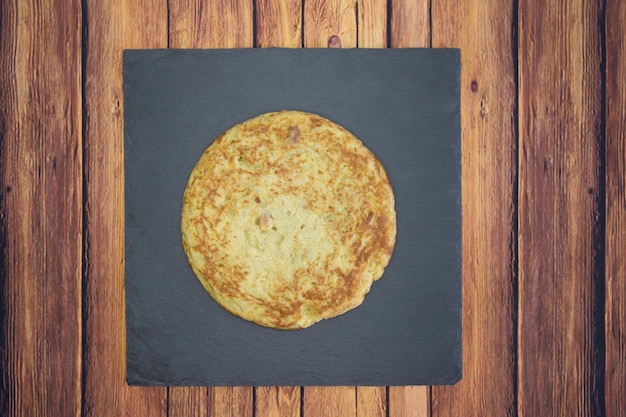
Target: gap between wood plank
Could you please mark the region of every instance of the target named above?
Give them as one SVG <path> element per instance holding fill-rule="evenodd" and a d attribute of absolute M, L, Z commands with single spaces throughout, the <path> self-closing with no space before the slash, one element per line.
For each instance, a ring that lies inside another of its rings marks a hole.
<path fill-rule="evenodd" d="M 513 124 L 515 139 L 515 175 L 513 181 L 513 189 L 512 193 L 513 205 L 513 217 L 512 224 L 513 228 L 512 232 L 511 241 L 514 246 L 511 250 L 513 275 L 512 292 L 513 305 L 512 310 L 516 313 L 512 323 L 513 329 L 513 350 L 512 355 L 514 363 L 512 381 L 513 411 L 517 417 L 519 408 L 518 401 L 519 365 L 518 357 L 519 353 L 518 343 L 520 330 L 519 325 L 520 306 L 519 299 L 519 276 L 520 272 L 519 257 L 519 194 L 520 140 L 520 127 L 519 110 L 520 106 L 519 73 L 519 0 L 513 0 L 512 7 L 511 51 L 513 62 L 515 92 L 513 116 Z"/>
<path fill-rule="evenodd" d="M 2 82 L 3 89 L 1 93 L 2 105 L 0 105 L 0 163 L 0 208 L 0 322 L 2 326 L 0 333 L 0 363 L 6 366 L 2 373 L 6 375 L 9 365 L 8 344 L 9 340 L 8 335 L 9 331 L 8 326 L 6 287 L 8 276 L 8 258 L 7 254 L 8 242 L 7 234 L 8 222 L 6 215 L 8 206 L 5 195 L 12 192 L 12 186 L 6 184 L 6 171 L 5 167 L 6 149 L 7 121 L 10 111 L 7 105 L 8 100 L 6 96 L 12 87 Z M 7 13 L 4 8 L 8 6 L 8 2 L 1 2 L 0 7 L 0 37 L 3 41 L 0 45 L 0 62 L 5 70 L 9 65 L 9 57 L 14 56 L 15 43 L 7 41 L 6 31 L 8 26 L 5 19 Z M 8 415 L 9 399 L 8 384 L 4 383 L 0 389 L 0 415 Z"/>
<path fill-rule="evenodd" d="M 607 187 L 606 166 L 607 114 L 607 74 L 606 70 L 607 52 L 606 20 L 607 0 L 600 0 L 601 3 L 597 25 L 600 36 L 600 125 L 599 129 L 601 136 L 599 146 L 599 174 L 598 189 L 595 194 L 596 204 L 598 215 L 595 219 L 593 245 L 598 259 L 594 279 L 594 290 L 597 301 L 594 307 L 594 320 L 598 323 L 595 335 L 595 346 L 601 347 L 596 354 L 597 372 L 593 373 L 596 380 L 592 385 L 598 387 L 601 394 L 594 397 L 600 402 L 595 406 L 601 416 L 606 416 L 606 382 L 605 378 L 606 372 L 606 318 L 605 314 L 606 304 L 606 227 L 607 223 L 606 208 Z"/>
<path fill-rule="evenodd" d="M 258 29 L 257 20 L 257 0 L 252 0 L 252 37 L 253 37 L 252 42 L 252 48 L 257 48 L 258 46 L 258 38 L 257 27 Z M 253 391 L 255 391 L 254 388 Z M 253 395 L 255 395 L 254 392 Z"/>
<path fill-rule="evenodd" d="M 305 48 L 305 2 L 308 0 L 302 0 L 301 7 L 301 48 Z M 304 415 L 301 412 L 301 417 Z M 303 397 L 304 396 L 300 397 L 303 398 Z"/>
<path fill-rule="evenodd" d="M 166 28 L 167 34 L 167 49 L 170 49 L 171 41 L 171 25 L 170 14 L 171 10 L 170 9 L 170 0 L 166 0 L 166 6 L 167 10 L 166 14 L 167 18 Z M 169 417 L 170 413 L 170 401 L 171 387 L 167 385 L 166 390 L 166 417 Z"/>
<path fill-rule="evenodd" d="M 606 274 L 605 293 L 605 412 L 608 417 L 622 416 L 626 407 L 626 284 L 623 277 L 626 270 L 626 240 L 622 239 L 626 231 L 626 89 L 623 84 L 626 73 L 626 3 L 619 0 L 609 0 L 604 3 L 605 9 L 605 95 L 606 134 L 605 153 L 605 173 L 606 201 L 605 214 L 605 270 Z"/>
<path fill-rule="evenodd" d="M 88 40 L 89 30 L 88 19 L 87 0 L 81 0 L 81 101 L 82 111 L 81 115 L 82 121 L 81 131 L 82 141 L 82 193 L 82 235 L 81 258 L 81 297 L 82 301 L 81 314 L 82 346 L 81 353 L 81 416 L 85 415 L 87 377 L 86 376 L 86 362 L 87 330 L 88 309 L 87 284 L 88 264 L 85 260 L 88 249 L 88 223 L 87 208 L 88 200 L 87 167 L 85 162 L 87 154 L 86 145 L 88 115 L 87 110 L 86 83 L 86 75 L 88 48 Z"/>

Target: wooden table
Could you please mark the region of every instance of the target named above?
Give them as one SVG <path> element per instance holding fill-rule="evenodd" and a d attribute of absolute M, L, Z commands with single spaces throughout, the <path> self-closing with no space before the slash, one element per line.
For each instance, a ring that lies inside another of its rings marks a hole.
<path fill-rule="evenodd" d="M 0 415 L 15 416 L 385 416 L 626 416 L 626 86 L 626 1 L 614 0 L 203 0 L 70 0 L 2 0 L 0 10 L 0 203 L 1 362 Z M 123 203 L 121 50 L 127 48 L 275 47 L 458 47 L 462 49 L 464 379 L 454 387 L 231 387 L 206 388 L 128 387 L 125 382 Z"/>

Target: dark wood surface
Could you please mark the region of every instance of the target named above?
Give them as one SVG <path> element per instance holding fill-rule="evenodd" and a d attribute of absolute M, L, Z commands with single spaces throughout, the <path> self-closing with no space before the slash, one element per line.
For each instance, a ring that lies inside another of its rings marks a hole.
<path fill-rule="evenodd" d="M 474 0 L 464 1 L 447 0 L 432 3 L 432 47 L 456 46 L 462 49 L 462 157 L 463 251 L 463 332 L 464 378 L 456 387 L 433 388 L 432 401 L 433 415 L 438 417 L 457 416 L 511 416 L 516 414 L 516 331 L 517 237 L 516 232 L 517 214 L 517 119 L 516 68 L 517 52 L 516 36 L 517 28 L 515 2 Z"/>
<path fill-rule="evenodd" d="M 604 115 L 604 131 L 605 147 L 601 167 L 604 171 L 604 202 L 605 226 L 603 240 L 605 246 L 604 263 L 604 304 L 605 374 L 605 407 L 607 416 L 626 415 L 626 247 L 626 87 L 624 86 L 626 78 L 626 2 L 621 0 L 608 0 L 606 4 L 605 27 L 605 66 L 602 70 L 605 76 Z"/>
<path fill-rule="evenodd" d="M 626 416 L 626 46 L 626 3 L 622 0 L 249 0 L 120 0 L 3 0 L 0 5 L 0 317 L 3 326 L 0 341 L 0 416 L 391 416 Z M 125 48 L 167 48 L 276 47 L 461 47 L 462 53 L 464 379 L 452 387 L 128 387 L 125 382 L 125 347 L 123 253 L 123 157 L 121 51 Z"/>
<path fill-rule="evenodd" d="M 602 208 L 604 179 L 601 175 L 603 142 L 602 121 L 602 3 L 583 0 L 573 0 L 563 4 L 521 1 L 519 5 L 519 236 L 519 331 L 518 336 L 519 410 L 522 415 L 565 415 L 570 412 L 583 416 L 605 415 L 602 393 L 604 364 L 603 357 L 603 246 L 604 215 Z M 545 27 L 551 28 L 552 36 L 546 36 Z"/>

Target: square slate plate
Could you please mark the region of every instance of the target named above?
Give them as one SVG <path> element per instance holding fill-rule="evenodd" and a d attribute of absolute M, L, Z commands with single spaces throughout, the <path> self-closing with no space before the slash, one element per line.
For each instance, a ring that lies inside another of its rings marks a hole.
<path fill-rule="evenodd" d="M 453 384 L 461 378 L 461 246 L 460 51 L 451 49 L 328 50 L 243 49 L 237 50 L 129 50 L 124 52 L 126 260 L 127 380 L 132 385 L 394 385 Z M 284 109 L 302 110 L 319 114 L 347 127 L 373 151 L 387 169 L 395 194 L 398 232 L 395 252 L 384 276 L 374 284 L 363 305 L 343 315 L 300 331 L 283 331 L 263 328 L 228 314 L 209 297 L 189 267 L 181 245 L 180 216 L 185 185 L 198 158 L 213 139 L 233 125 L 266 112 Z"/>

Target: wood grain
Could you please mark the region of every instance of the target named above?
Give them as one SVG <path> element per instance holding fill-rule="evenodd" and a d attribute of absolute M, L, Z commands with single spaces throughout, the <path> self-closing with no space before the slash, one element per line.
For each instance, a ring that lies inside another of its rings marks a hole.
<path fill-rule="evenodd" d="M 357 392 L 356 393 L 356 417 L 385 417 L 387 414 L 387 395 L 385 387 L 378 387 L 360 386 L 356 388 Z"/>
<path fill-rule="evenodd" d="M 256 46 L 265 47 L 284 47 L 297 48 L 302 46 L 302 0 L 286 0 L 278 2 L 270 0 L 258 0 L 256 4 L 256 19 L 257 27 Z M 300 416 L 301 396 L 301 389 L 297 387 L 284 387 L 261 387 L 255 388 L 256 403 L 255 408 L 255 417 L 291 417 Z"/>
<path fill-rule="evenodd" d="M 357 46 L 357 25 L 356 0 L 306 0 L 304 3 L 304 46 L 310 48 L 323 48 L 327 47 L 342 48 L 352 48 Z"/>
<path fill-rule="evenodd" d="M 0 249 L 0 283 L 2 287 L 2 334 L 0 338 L 2 381 L 0 388 L 0 414 L 32 416 L 47 415 L 79 416 L 81 411 L 81 363 L 82 329 L 81 315 L 82 201 L 81 9 L 79 1 L 7 1 L 0 4 L 1 67 L 0 76 L 0 220 L 3 238 Z"/>
<path fill-rule="evenodd" d="M 208 390 L 209 412 L 208 417 L 252 417 L 254 412 L 253 403 L 253 392 L 251 387 L 213 387 Z"/>
<path fill-rule="evenodd" d="M 393 48 L 429 47 L 431 42 L 430 11 L 431 5 L 431 1 L 427 0 L 393 0 L 391 3 L 389 44 Z"/>
<path fill-rule="evenodd" d="M 356 47 L 357 31 L 356 27 L 357 23 L 356 4 L 354 0 L 305 0 L 304 5 L 304 45 L 309 48 L 342 47 Z M 334 416 L 353 416 L 356 412 L 356 387 L 305 387 L 303 397 L 303 417 Z"/>
<path fill-rule="evenodd" d="M 304 388 L 303 407 L 303 417 L 350 417 L 356 415 L 356 387 L 318 387 L 312 386 Z"/>
<path fill-rule="evenodd" d="M 431 42 L 430 23 L 430 0 L 395 0 L 391 2 L 390 14 L 389 43 L 393 48 L 428 47 Z M 430 388 L 425 386 L 415 387 L 390 386 L 388 390 L 388 403 L 389 417 L 425 417 L 430 415 Z"/>
<path fill-rule="evenodd" d="M 286 47 L 297 48 L 302 46 L 302 0 L 286 0 L 278 2 L 267 0 L 260 0 L 256 2 L 257 34 L 257 46 L 264 47 Z M 301 389 L 297 387 L 256 387 L 255 392 L 256 400 L 254 417 L 295 417 L 300 416 L 301 396 Z"/>
<path fill-rule="evenodd" d="M 8 303 L 12 296 L 9 290 L 8 280 L 9 272 L 13 267 L 9 266 L 8 231 L 8 194 L 13 191 L 8 167 L 12 167 L 9 160 L 14 152 L 11 147 L 15 148 L 17 125 L 15 103 L 17 99 L 16 88 L 16 61 L 15 57 L 17 45 L 17 8 L 14 2 L 5 1 L 0 4 L 0 67 L 4 71 L 0 77 L 0 324 L 0 364 L 2 371 L 2 385 L 0 385 L 0 415 L 9 415 L 9 404 L 10 398 L 14 398 L 17 385 L 14 368 L 17 368 L 13 355 L 9 353 L 9 349 L 12 329 L 9 325 L 10 314 L 6 311 L 16 307 L 9 307 Z"/>
<path fill-rule="evenodd" d="M 159 387 L 129 387 L 126 383 L 126 357 L 124 291 L 124 217 L 122 52 L 123 48 L 146 48 L 165 47 L 167 43 L 166 1 L 126 1 L 121 4 L 116 1 L 88 0 L 85 4 L 86 39 L 84 63 L 85 131 L 84 138 L 86 207 L 85 212 L 86 228 L 84 266 L 85 283 L 84 298 L 85 339 L 84 360 L 84 416 L 166 416 L 166 389 Z"/>
<path fill-rule="evenodd" d="M 204 387 L 171 387 L 170 386 L 167 405 L 168 407 L 167 417 L 184 417 L 197 416 L 207 417 L 209 414 L 209 397 L 208 388 Z"/>
<path fill-rule="evenodd" d="M 277 2 L 270 0 L 260 0 L 256 2 L 257 46 L 264 47 L 284 47 L 297 48 L 302 46 L 302 0 L 285 0 Z M 256 398 L 255 417 L 261 417 L 265 416 L 272 417 L 300 416 L 301 393 L 300 387 L 257 387 L 255 391 Z"/>
<path fill-rule="evenodd" d="M 602 142 L 601 103 L 601 1 L 571 0 L 544 2 L 521 0 L 519 4 L 519 128 L 520 138 L 519 173 L 519 376 L 518 412 L 520 416 L 556 415 L 561 416 L 604 416 L 601 377 L 605 365 L 601 360 L 603 325 L 599 288 L 602 281 L 602 223 L 603 213 L 599 213 L 603 179 L 600 175 Z"/>
<path fill-rule="evenodd" d="M 516 58 L 514 2 L 471 0 L 461 2 L 447 0 L 433 3 L 432 16 L 433 47 L 456 47 L 462 50 L 461 99 L 462 115 L 463 285 L 463 380 L 452 387 L 433 387 L 432 400 L 432 416 L 514 416 L 516 412 L 515 396 L 516 338 L 516 194 L 516 85 L 515 72 Z"/>
<path fill-rule="evenodd" d="M 429 406 L 430 400 L 430 393 L 428 387 L 416 386 L 409 386 L 405 387 L 389 387 L 389 392 L 388 405 L 390 417 L 428 417 L 431 415 Z"/>
<path fill-rule="evenodd" d="M 606 417 L 624 416 L 626 412 L 626 232 L 626 88 L 623 83 L 626 78 L 626 3 L 618 0 L 608 0 L 606 4 L 606 150 L 606 253 L 605 257 L 606 267 L 605 337 L 606 343 Z"/>
<path fill-rule="evenodd" d="M 358 9 L 357 18 L 358 46 L 362 48 L 385 48 L 387 45 L 387 0 L 360 0 L 357 5 Z M 387 393 L 385 387 L 356 387 L 356 413 L 357 417 L 383 417 L 387 415 Z"/>
<path fill-rule="evenodd" d="M 223 6 L 215 2 L 206 5 L 201 1 L 169 1 L 168 6 L 169 13 L 168 32 L 168 48 L 201 48 L 214 42 L 210 39 L 218 27 L 212 16 L 213 12 L 208 7 L 218 8 Z M 210 407 L 209 394 L 209 387 L 168 387 L 168 415 L 175 417 L 185 417 L 191 413 L 198 416 L 208 416 Z"/>
<path fill-rule="evenodd" d="M 193 0 L 189 1 L 173 0 L 169 2 L 169 31 L 170 47 L 189 48 L 240 48 L 253 46 L 253 0 L 232 1 L 226 0 Z"/>
<path fill-rule="evenodd" d="M 256 42 L 255 46 L 264 48 L 271 47 L 298 48 L 303 46 L 302 37 L 302 0 L 256 0 Z"/>
<path fill-rule="evenodd" d="M 169 47 L 174 48 L 232 48 L 253 46 L 253 4 L 252 0 L 231 2 L 221 0 L 201 1 L 169 0 Z M 212 417 L 223 417 L 228 416 L 237 417 L 252 416 L 253 411 L 253 387 L 170 387 L 169 392 L 169 412 L 171 416 L 186 416 L 190 408 L 200 413 L 206 413 Z"/>
<path fill-rule="evenodd" d="M 296 417 L 300 416 L 301 400 L 301 391 L 300 387 L 292 387 L 283 386 L 279 387 L 258 387 L 254 389 L 256 397 L 254 417 Z"/>
<path fill-rule="evenodd" d="M 256 28 L 257 32 L 256 41 L 258 47 L 280 47 L 299 48 L 303 45 L 302 30 L 302 0 L 283 0 L 279 2 L 272 0 L 257 0 L 256 5 Z M 255 387 L 255 417 L 295 417 L 300 416 L 301 404 L 301 387 L 274 386 L 276 387 Z"/>
<path fill-rule="evenodd" d="M 303 416 L 569 416 L 623 416 L 626 409 L 626 188 L 626 3 L 619 0 L 465 0 L 255 0 L 59 1 L 7 0 L 0 2 L 0 352 L 0 416 L 124 416 L 299 416 L 302 406 Z M 457 46 L 463 50 L 462 88 L 464 259 L 464 380 L 454 387 L 403 387 L 371 387 L 305 387 L 275 387 L 164 388 L 129 387 L 125 381 L 123 202 L 123 152 L 121 52 L 123 48 L 185 47 L 190 48 L 251 47 L 267 47 L 400 47 Z"/>
<path fill-rule="evenodd" d="M 357 23 L 358 33 L 357 46 L 363 48 L 385 48 L 387 45 L 387 0 L 359 0 L 357 4 L 358 18 Z"/>

